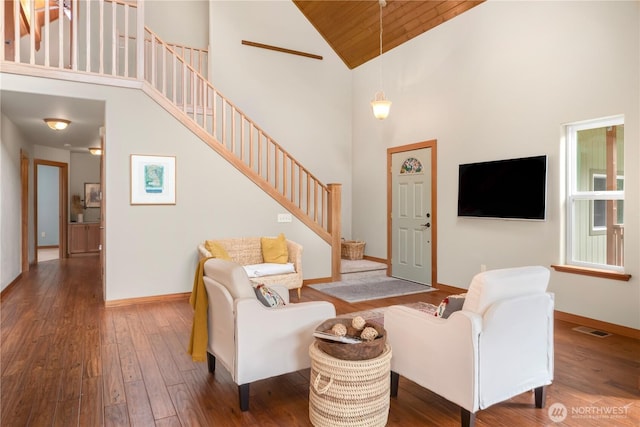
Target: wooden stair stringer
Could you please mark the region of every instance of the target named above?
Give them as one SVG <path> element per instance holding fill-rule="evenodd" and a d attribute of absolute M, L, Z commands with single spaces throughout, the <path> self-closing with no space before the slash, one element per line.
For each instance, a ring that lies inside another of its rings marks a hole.
<path fill-rule="evenodd" d="M 203 129 L 199 124 L 190 117 L 170 100 L 153 87 L 151 84 L 145 81 L 142 86 L 142 90 L 156 102 L 204 142 L 260 188 L 291 213 L 326 242 L 331 246 L 333 241 L 331 234 L 312 219 L 299 207 L 282 194 L 261 176 L 243 162 L 214 137 Z"/>

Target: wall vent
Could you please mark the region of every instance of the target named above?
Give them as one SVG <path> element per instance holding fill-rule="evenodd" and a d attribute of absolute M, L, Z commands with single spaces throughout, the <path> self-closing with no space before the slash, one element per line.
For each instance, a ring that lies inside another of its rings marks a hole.
<path fill-rule="evenodd" d="M 612 334 L 605 331 L 603 331 L 595 329 L 585 326 L 579 326 L 574 328 L 573 329 L 573 330 L 579 332 L 594 336 L 601 338 L 604 338 L 612 335 Z"/>

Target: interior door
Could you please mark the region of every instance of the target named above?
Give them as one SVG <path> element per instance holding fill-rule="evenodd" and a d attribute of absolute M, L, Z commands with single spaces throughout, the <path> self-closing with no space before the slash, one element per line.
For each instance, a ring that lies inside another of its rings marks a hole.
<path fill-rule="evenodd" d="M 391 276 L 431 286 L 435 281 L 435 272 L 433 268 L 435 264 L 434 249 L 435 218 L 432 204 L 434 185 L 432 174 L 433 147 L 427 146 L 391 153 L 390 169 L 391 179 Z"/>
<path fill-rule="evenodd" d="M 57 192 L 58 204 L 56 208 L 57 214 L 59 259 L 66 257 L 67 249 L 67 203 L 68 199 L 67 195 L 68 191 L 68 164 L 60 162 L 38 159 L 34 159 L 34 235 L 35 261 L 37 264 L 38 260 L 39 230 L 38 226 L 39 210 L 46 209 L 46 206 L 39 206 L 38 191 L 43 191 L 38 184 L 38 170 L 40 166 L 46 166 L 53 167 L 58 169 L 58 177 Z"/>

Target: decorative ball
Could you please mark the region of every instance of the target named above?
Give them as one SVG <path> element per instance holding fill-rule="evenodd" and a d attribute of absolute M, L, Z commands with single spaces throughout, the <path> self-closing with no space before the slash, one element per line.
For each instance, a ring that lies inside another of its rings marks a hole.
<path fill-rule="evenodd" d="M 347 332 L 347 328 L 344 324 L 338 323 L 336 323 L 331 329 L 331 331 L 334 335 L 339 336 L 345 336 Z"/>
<path fill-rule="evenodd" d="M 359 316 L 357 316 L 352 319 L 352 326 L 357 330 L 361 330 L 365 327 L 365 323 L 366 323 L 363 317 Z"/>
<path fill-rule="evenodd" d="M 378 335 L 378 333 L 376 329 L 372 327 L 366 327 L 361 333 L 360 335 L 361 339 L 365 340 L 366 341 L 373 341 Z"/>

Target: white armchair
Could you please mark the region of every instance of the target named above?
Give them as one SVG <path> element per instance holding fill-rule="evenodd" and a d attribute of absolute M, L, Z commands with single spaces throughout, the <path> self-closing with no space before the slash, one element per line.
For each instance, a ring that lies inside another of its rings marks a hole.
<path fill-rule="evenodd" d="M 546 292 L 550 274 L 545 267 L 533 266 L 489 271 L 476 275 L 470 284 L 462 310 L 452 313 L 448 319 L 436 317 L 403 306 L 391 306 L 385 314 L 385 327 L 394 355 L 391 361 L 391 396 L 397 396 L 399 376 L 405 377 L 445 398 L 461 407 L 461 422 L 463 426 L 474 426 L 476 412 L 526 391 L 535 390 L 535 406 L 542 409 L 545 403 L 545 386 L 552 383 L 554 358 L 553 341 L 553 295 Z"/>
<path fill-rule="evenodd" d="M 271 285 L 270 288 L 278 292 L 287 304 L 281 307 L 266 307 L 257 298 L 250 281 L 244 269 L 236 263 L 219 259 L 210 259 L 205 262 L 203 282 L 207 292 L 208 304 L 208 340 L 207 355 L 209 372 L 214 373 L 217 360 L 227 369 L 238 386 L 241 411 L 249 410 L 249 386 L 251 382 L 307 368 L 311 365 L 308 350 L 313 340 L 313 332 L 318 324 L 329 318 L 335 317 L 335 307 L 328 302 L 289 303 L 289 290 L 283 286 Z"/>

